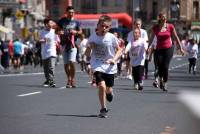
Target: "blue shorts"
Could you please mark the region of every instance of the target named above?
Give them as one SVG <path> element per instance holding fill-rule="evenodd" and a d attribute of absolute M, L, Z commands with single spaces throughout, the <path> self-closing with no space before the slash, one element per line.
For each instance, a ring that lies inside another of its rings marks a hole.
<path fill-rule="evenodd" d="M 63 60 L 64 64 L 69 64 L 71 62 L 76 62 L 77 48 L 72 48 L 68 51 L 64 51 L 63 54 Z"/>

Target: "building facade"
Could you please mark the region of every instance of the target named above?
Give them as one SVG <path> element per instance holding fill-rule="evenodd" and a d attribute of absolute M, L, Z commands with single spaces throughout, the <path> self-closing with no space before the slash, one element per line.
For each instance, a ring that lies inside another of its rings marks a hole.
<path fill-rule="evenodd" d="M 152 24 L 156 22 L 158 13 L 162 11 L 166 12 L 169 22 L 174 23 L 178 32 L 181 36 L 187 32 L 191 33 L 189 32 L 197 31 L 197 37 L 198 35 L 198 31 L 200 28 L 200 0 L 70 0 L 71 4 L 74 6 L 77 13 L 86 14 L 110 13 L 119 13 L 123 12 L 127 13 L 134 18 L 141 18 L 143 21 L 143 25 L 149 30 L 152 25 Z M 66 8 L 69 4 L 69 0 L 46 0 L 47 8 L 47 12 L 52 18 L 56 20 L 63 15 Z"/>

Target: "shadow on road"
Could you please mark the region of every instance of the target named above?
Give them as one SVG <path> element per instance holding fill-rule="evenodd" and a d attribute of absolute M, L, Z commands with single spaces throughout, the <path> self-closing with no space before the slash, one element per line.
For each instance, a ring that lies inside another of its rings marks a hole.
<path fill-rule="evenodd" d="M 48 116 L 60 116 L 73 117 L 98 117 L 98 115 L 82 115 L 68 114 L 69 115 L 63 114 L 45 114 Z"/>

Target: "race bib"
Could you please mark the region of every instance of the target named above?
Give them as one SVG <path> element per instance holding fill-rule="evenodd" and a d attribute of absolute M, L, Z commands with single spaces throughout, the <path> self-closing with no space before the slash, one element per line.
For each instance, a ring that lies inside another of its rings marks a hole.
<path fill-rule="evenodd" d="M 107 50 L 107 47 L 103 45 L 95 45 L 94 51 L 96 59 L 98 60 L 105 61 L 106 60 L 107 52 L 108 54 Z"/>

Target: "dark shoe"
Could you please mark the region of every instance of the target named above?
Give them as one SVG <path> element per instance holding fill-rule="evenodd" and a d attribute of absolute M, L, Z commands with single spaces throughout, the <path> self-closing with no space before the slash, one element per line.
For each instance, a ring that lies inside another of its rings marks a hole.
<path fill-rule="evenodd" d="M 71 88 L 72 86 L 71 85 L 71 81 L 69 79 L 66 86 L 66 88 Z"/>
<path fill-rule="evenodd" d="M 155 88 L 158 88 L 158 83 L 159 82 L 155 81 L 154 80 L 153 85 Z"/>
<path fill-rule="evenodd" d="M 100 114 L 97 116 L 100 118 L 107 118 L 107 116 L 108 110 L 105 108 L 104 108 L 100 110 Z"/>
<path fill-rule="evenodd" d="M 163 88 L 162 89 L 164 92 L 168 92 L 167 87 L 167 83 L 163 83 Z"/>
<path fill-rule="evenodd" d="M 164 88 L 164 84 L 162 80 L 160 80 L 160 89 L 163 89 Z"/>
<path fill-rule="evenodd" d="M 143 90 L 143 81 L 142 83 L 139 83 L 138 87 L 139 85 L 138 90 Z"/>
<path fill-rule="evenodd" d="M 71 82 L 71 86 L 72 88 L 76 88 L 75 80 L 72 80 Z"/>
<path fill-rule="evenodd" d="M 42 85 L 45 87 L 48 87 L 49 85 L 49 81 L 45 81 Z"/>
<path fill-rule="evenodd" d="M 51 82 L 50 81 L 49 86 L 55 88 L 56 86 L 55 82 Z"/>
<path fill-rule="evenodd" d="M 106 98 L 108 102 L 112 102 L 113 98 L 113 93 L 106 93 Z"/>

